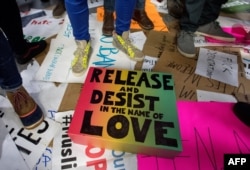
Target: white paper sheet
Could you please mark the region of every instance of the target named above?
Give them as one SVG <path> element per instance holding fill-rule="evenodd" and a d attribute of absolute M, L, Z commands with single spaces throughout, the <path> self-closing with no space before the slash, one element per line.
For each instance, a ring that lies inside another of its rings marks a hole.
<path fill-rule="evenodd" d="M 197 90 L 197 100 L 200 101 L 210 101 L 225 102 L 231 102 L 236 103 L 237 101 L 235 97 L 231 95 L 227 94 L 213 92 L 201 90 Z"/>
<path fill-rule="evenodd" d="M 14 142 L 8 132 L 2 119 L 0 119 L 0 165 L 1 169 L 6 170 L 28 170 L 28 167 L 20 153 L 17 148 Z M 0 114 L 2 114 L 1 110 L 0 109 Z"/>
<path fill-rule="evenodd" d="M 224 53 L 217 51 L 201 48 L 200 49 L 200 50 L 196 68 L 195 73 L 202 76 L 223 82 L 230 85 L 238 87 L 239 82 L 238 81 L 238 71 L 237 56 L 235 55 Z"/>
<path fill-rule="evenodd" d="M 142 71 L 152 71 L 153 68 L 158 60 L 158 58 L 149 56 L 145 56 L 142 67 Z"/>
<path fill-rule="evenodd" d="M 23 128 L 21 123 L 20 120 L 12 107 L 8 101 L 7 99 L 4 105 L 2 102 L 3 108 L 1 105 L 2 113 L 1 118 L 5 124 L 11 136 L 18 148 L 22 156 L 30 169 L 34 167 L 46 148 L 50 143 L 59 128 L 59 124 L 51 119 L 46 117 L 44 121 L 37 127 L 31 130 L 27 130 Z"/>
<path fill-rule="evenodd" d="M 49 147 L 47 147 L 42 155 L 37 162 L 35 167 L 31 170 L 52 170 L 52 156 L 53 148 Z"/>

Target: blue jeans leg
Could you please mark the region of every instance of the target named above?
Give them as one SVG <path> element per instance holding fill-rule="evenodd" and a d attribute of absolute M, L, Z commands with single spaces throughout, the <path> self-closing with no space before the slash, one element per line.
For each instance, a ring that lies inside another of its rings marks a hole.
<path fill-rule="evenodd" d="M 115 0 L 104 0 L 103 5 L 103 6 L 105 10 L 110 12 L 114 12 L 115 6 Z"/>
<path fill-rule="evenodd" d="M 115 4 L 115 0 L 104 0 L 104 2 L 103 6 L 105 10 L 112 12 L 114 12 Z M 142 10 L 146 9 L 145 8 L 145 0 L 136 0 L 136 2 L 135 9 Z"/>
<path fill-rule="evenodd" d="M 131 21 L 135 5 L 136 0 L 127 0 L 125 3 L 124 0 L 116 0 L 115 4 L 116 18 L 116 24 L 115 22 L 116 27 L 115 30 L 118 35 L 122 35 L 122 33 L 129 30 L 130 28 Z"/>
<path fill-rule="evenodd" d="M 88 7 L 87 0 L 65 0 L 65 6 L 67 10 L 68 16 L 72 26 L 73 30 L 73 34 L 76 40 L 84 40 L 88 41 L 90 39 L 89 28 L 89 11 Z"/>
<path fill-rule="evenodd" d="M 1 29 L 0 30 L 0 85 L 3 90 L 13 90 L 21 86 L 22 84 L 22 79 L 16 65 L 12 49 L 11 49 L 8 41 L 5 36 L 5 35 Z"/>
<path fill-rule="evenodd" d="M 146 9 L 145 8 L 145 0 L 136 0 L 136 4 L 135 9 L 142 10 Z"/>

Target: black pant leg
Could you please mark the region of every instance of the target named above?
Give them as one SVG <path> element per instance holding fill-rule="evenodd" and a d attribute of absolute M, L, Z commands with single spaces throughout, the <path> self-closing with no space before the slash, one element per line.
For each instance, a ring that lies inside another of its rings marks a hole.
<path fill-rule="evenodd" d="M 16 54 L 20 55 L 24 54 L 27 50 L 27 44 L 24 38 L 22 27 L 22 25 L 19 8 L 18 8 L 16 0 L 3 0 L 5 1 L 1 1 L 0 10 L 0 26 L 3 30 L 8 38 L 10 45 L 12 49 Z"/>

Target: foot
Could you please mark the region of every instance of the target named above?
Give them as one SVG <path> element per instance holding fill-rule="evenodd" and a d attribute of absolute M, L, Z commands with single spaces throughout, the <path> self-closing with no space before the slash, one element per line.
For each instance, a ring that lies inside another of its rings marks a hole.
<path fill-rule="evenodd" d="M 196 55 L 196 50 L 194 44 L 194 33 L 182 30 L 178 33 L 177 38 L 177 50 L 184 56 L 190 58 L 194 58 Z"/>
<path fill-rule="evenodd" d="M 83 74 L 88 67 L 88 61 L 92 51 L 90 41 L 88 42 L 84 40 L 76 40 L 77 48 L 75 52 L 74 51 L 74 56 L 75 56 L 73 61 L 72 62 L 72 71 L 75 76 L 79 76 L 83 75 Z"/>
<path fill-rule="evenodd" d="M 167 0 L 167 4 L 168 14 L 177 19 L 180 19 L 183 13 L 184 9 L 184 4 L 179 0 Z"/>
<path fill-rule="evenodd" d="M 154 28 L 154 24 L 153 23 L 149 18 L 147 15 L 146 11 L 143 9 L 144 10 L 135 9 L 133 15 L 132 19 L 136 21 L 137 21 L 141 28 L 145 29 L 146 30 L 150 30 Z"/>
<path fill-rule="evenodd" d="M 66 10 L 65 5 L 63 1 L 59 0 L 57 4 L 53 10 L 52 15 L 53 13 L 53 17 L 58 18 L 59 18 L 63 15 Z"/>
<path fill-rule="evenodd" d="M 229 42 L 233 42 L 235 41 L 235 37 L 230 34 L 227 33 L 223 31 L 219 24 L 220 23 L 213 21 L 215 22 L 213 22 L 200 26 L 195 33 L 195 34 L 200 35 L 201 35 L 213 38 L 213 39 Z"/>
<path fill-rule="evenodd" d="M 27 42 L 27 51 L 22 55 L 16 55 L 16 59 L 19 64 L 24 64 L 28 63 L 31 59 L 35 57 L 39 54 L 44 51 L 47 45 L 47 44 L 45 40 L 42 40 L 38 42 Z"/>
<path fill-rule="evenodd" d="M 114 16 L 113 12 L 109 11 L 105 10 L 107 11 L 104 11 L 103 25 L 102 30 L 103 35 L 107 36 L 111 36 L 113 35 L 114 27 Z"/>
<path fill-rule="evenodd" d="M 122 36 L 119 35 L 115 33 L 113 33 L 113 45 L 117 48 L 122 51 L 130 57 L 130 59 L 134 60 L 135 61 L 142 61 L 144 59 L 144 55 L 143 52 L 131 44 L 130 40 L 129 39 L 129 31 L 124 31 L 126 32 L 123 32 Z"/>
<path fill-rule="evenodd" d="M 24 88 L 22 85 L 20 88 L 12 92 L 6 92 L 7 94 L 7 96 L 15 111 L 18 115 L 25 129 L 32 129 L 36 127 L 43 121 L 44 117 L 43 113 L 39 106 L 37 104 Z"/>

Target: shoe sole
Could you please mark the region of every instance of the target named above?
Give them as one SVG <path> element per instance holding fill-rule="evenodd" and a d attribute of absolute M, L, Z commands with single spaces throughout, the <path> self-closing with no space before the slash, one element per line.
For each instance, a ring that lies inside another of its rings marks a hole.
<path fill-rule="evenodd" d="M 177 47 L 178 52 L 184 56 L 188 58 L 195 58 L 196 54 L 189 54 L 184 52 Z"/>
<path fill-rule="evenodd" d="M 103 36 L 112 37 L 112 33 L 108 33 L 104 32 L 103 33 L 102 32 Z"/>
<path fill-rule="evenodd" d="M 218 36 L 213 35 L 200 32 L 196 31 L 195 33 L 196 35 L 200 35 L 210 37 L 215 39 L 218 40 L 229 42 L 235 42 L 236 39 L 234 38 L 229 38 Z"/>
<path fill-rule="evenodd" d="M 42 117 L 35 123 L 29 126 L 24 126 L 24 128 L 29 130 L 34 128 L 38 126 L 42 123 L 44 119 L 44 115 L 42 115 Z"/>
<path fill-rule="evenodd" d="M 85 72 L 87 69 L 86 69 L 82 72 L 77 73 L 72 71 L 73 75 L 77 77 L 81 77 Z"/>

